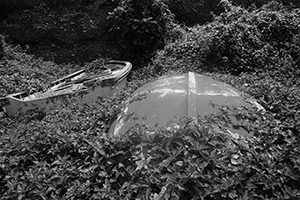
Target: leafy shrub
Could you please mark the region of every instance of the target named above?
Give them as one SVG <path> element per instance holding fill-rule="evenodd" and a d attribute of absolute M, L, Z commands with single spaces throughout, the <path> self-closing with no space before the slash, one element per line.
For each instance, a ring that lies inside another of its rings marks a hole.
<path fill-rule="evenodd" d="M 174 15 L 176 20 L 180 23 L 191 27 L 198 24 L 202 25 L 209 22 L 213 21 L 213 15 L 219 15 L 224 12 L 224 8 L 220 4 L 223 0 L 200 0 L 202 1 L 196 0 L 163 0 L 168 6 L 170 10 Z M 248 8 L 252 9 L 259 8 L 268 3 L 272 2 L 274 0 L 230 0 L 234 5 L 241 6 L 248 9 Z M 285 5 L 291 7 L 299 7 L 300 4 L 298 0 L 278 0 L 276 1 L 282 3 Z"/>
<path fill-rule="evenodd" d="M 48 71 L 52 69 L 55 64 L 51 62 L 44 62 L 40 59 L 35 59 L 33 56 L 29 55 L 22 51 L 20 47 L 15 47 L 8 45 L 4 42 L 3 46 L 4 52 L 4 58 L 0 62 L 0 75 L 1 79 L 0 96 L 5 96 L 9 94 L 24 91 L 28 92 L 32 92 L 37 90 L 41 90 L 45 89 L 46 84 L 50 82 L 51 78 L 53 78 L 57 72 L 53 71 Z"/>
<path fill-rule="evenodd" d="M 255 5 L 255 7 L 259 7 L 258 8 L 273 1 L 274 3 L 274 0 L 243 0 L 232 0 L 232 3 L 236 4 L 234 5 L 239 5 L 244 7 L 247 8 L 252 6 Z M 276 0 L 276 1 L 281 3 L 287 6 L 298 7 L 299 5 L 299 1 L 295 0 Z"/>
<path fill-rule="evenodd" d="M 190 29 L 184 39 L 168 44 L 156 57 L 155 62 L 160 65 L 164 65 L 166 59 L 181 59 L 188 65 L 192 65 L 196 67 L 202 67 L 207 70 L 220 71 L 236 74 L 243 72 L 253 72 L 257 70 L 276 68 L 285 68 L 289 66 L 293 69 L 299 61 L 299 19 L 299 9 L 288 10 L 282 6 L 280 10 L 274 10 L 275 7 L 280 7 L 280 4 L 272 3 L 259 9 L 251 12 L 239 7 L 234 6 L 225 0 L 223 5 L 227 11 L 214 19 L 214 22 L 203 26 L 196 26 Z"/>
<path fill-rule="evenodd" d="M 5 40 L 4 36 L 0 35 L 0 58 L 1 60 L 4 56 L 4 50 Z"/>
<path fill-rule="evenodd" d="M 156 50 L 163 48 L 171 21 L 172 21 L 172 16 L 165 4 L 157 0 L 143 0 L 139 1 L 129 0 L 123 0 L 118 7 L 111 12 L 108 18 L 108 30 L 111 35 L 111 40 L 115 41 L 120 48 L 122 53 L 122 58 L 131 60 L 135 64 L 138 60 L 148 61 Z"/>
<path fill-rule="evenodd" d="M 164 0 L 164 1 L 168 6 L 172 13 L 174 14 L 175 18 L 179 23 L 184 24 L 188 26 L 192 26 L 198 24 L 204 24 L 213 20 L 213 16 L 212 13 L 216 14 L 217 15 L 224 11 L 222 7 L 218 5 L 220 0 L 200 0 L 202 1 L 196 0 Z"/>

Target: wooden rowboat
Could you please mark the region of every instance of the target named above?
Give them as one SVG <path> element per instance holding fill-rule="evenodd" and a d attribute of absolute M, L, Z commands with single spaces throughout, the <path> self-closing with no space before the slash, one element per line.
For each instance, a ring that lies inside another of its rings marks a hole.
<path fill-rule="evenodd" d="M 51 83 L 50 87 L 48 90 L 28 95 L 23 92 L 9 95 L 0 99 L 0 105 L 7 114 L 9 116 L 14 116 L 18 113 L 25 113 L 33 110 L 46 112 L 56 107 L 66 101 L 69 97 L 76 96 L 79 103 L 90 103 L 96 101 L 102 97 L 112 96 L 116 91 L 120 90 L 126 86 L 127 75 L 129 74 L 132 68 L 132 63 L 125 61 L 111 61 L 103 67 L 103 71 L 99 74 L 95 76 L 88 76 L 84 70 L 81 70 L 55 81 Z"/>

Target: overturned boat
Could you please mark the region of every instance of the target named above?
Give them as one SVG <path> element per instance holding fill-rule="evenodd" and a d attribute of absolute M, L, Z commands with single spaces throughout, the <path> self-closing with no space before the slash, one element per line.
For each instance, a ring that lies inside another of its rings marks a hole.
<path fill-rule="evenodd" d="M 226 127 L 227 131 L 231 134 L 246 136 L 252 136 L 247 127 L 249 123 L 245 120 L 242 120 L 240 114 L 234 111 L 235 108 L 242 107 L 248 109 L 264 110 L 264 108 L 253 99 L 244 97 L 243 93 L 227 84 L 215 80 L 210 77 L 191 72 L 185 74 L 171 77 L 162 78 L 144 85 L 135 91 L 132 98 L 117 119 L 112 125 L 109 132 L 113 135 L 123 134 L 133 129 L 138 124 L 143 124 L 149 127 L 173 127 L 174 124 L 169 122 L 186 117 L 196 120 L 202 117 L 213 115 L 214 124 Z"/>
<path fill-rule="evenodd" d="M 132 68 L 132 63 L 125 61 L 112 61 L 102 67 L 103 71 L 99 74 L 95 76 L 88 76 L 84 70 L 81 70 L 53 82 L 52 82 L 49 89 L 45 91 L 27 95 L 24 93 L 17 93 L 9 95 L 0 99 L 0 105 L 7 114 L 9 116 L 14 116 L 18 113 L 25 113 L 34 110 L 46 112 L 56 107 L 64 102 L 71 97 L 76 96 L 78 103 L 90 103 L 95 101 L 102 97 L 112 96 L 113 94 L 126 86 L 127 76 L 130 72 Z"/>

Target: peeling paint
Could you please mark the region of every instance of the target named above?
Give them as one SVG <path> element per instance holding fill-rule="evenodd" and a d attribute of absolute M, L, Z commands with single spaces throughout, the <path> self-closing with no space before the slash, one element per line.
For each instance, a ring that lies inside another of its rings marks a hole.
<path fill-rule="evenodd" d="M 196 94 L 196 81 L 195 74 L 193 72 L 189 72 L 188 75 L 188 86 L 189 96 L 190 94 L 191 93 Z"/>
<path fill-rule="evenodd" d="M 197 118 L 198 114 L 197 105 L 198 101 L 197 96 L 197 87 L 196 76 L 194 72 L 189 72 L 188 75 L 188 89 L 187 106 L 187 112 L 188 116 L 192 117 L 195 120 Z"/>
<path fill-rule="evenodd" d="M 219 95 L 226 96 L 233 96 L 237 97 L 241 95 L 240 94 L 232 90 L 230 91 L 223 91 L 219 92 L 213 91 L 207 91 L 199 93 L 196 94 L 198 95 L 202 95 L 215 96 Z"/>
<path fill-rule="evenodd" d="M 186 92 L 185 90 L 175 89 L 166 88 L 162 89 L 156 89 L 151 91 L 151 93 L 158 93 L 160 94 L 159 97 L 163 97 L 169 94 L 175 94 L 173 93 L 180 94 L 185 94 Z"/>
<path fill-rule="evenodd" d="M 177 77 L 173 77 L 171 78 L 158 80 L 157 83 L 154 88 L 164 88 L 164 87 L 176 84 L 182 84 L 185 80 L 185 76 L 181 76 Z"/>

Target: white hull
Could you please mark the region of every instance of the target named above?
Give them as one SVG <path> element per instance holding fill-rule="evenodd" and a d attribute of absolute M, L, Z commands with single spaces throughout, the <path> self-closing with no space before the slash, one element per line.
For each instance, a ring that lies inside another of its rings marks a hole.
<path fill-rule="evenodd" d="M 78 83 L 72 83 L 66 82 L 66 77 L 55 82 L 57 85 L 52 86 L 50 89 L 45 92 L 36 93 L 32 95 L 25 96 L 21 93 L 9 95 L 3 99 L 2 97 L 2 102 L 4 110 L 10 117 L 14 116 L 18 113 L 25 113 L 29 111 L 38 111 L 47 112 L 56 108 L 64 103 L 68 103 L 71 97 L 75 97 L 77 103 L 82 104 L 86 104 L 97 101 L 100 98 L 111 96 L 118 91 L 123 89 L 126 85 L 127 77 L 131 69 L 131 64 L 128 62 L 113 61 L 119 64 L 124 63 L 124 69 L 112 71 L 110 75 L 101 76 Z M 59 86 L 64 84 L 67 86 Z M 71 76 L 67 76 L 68 79 Z"/>

